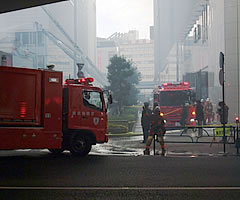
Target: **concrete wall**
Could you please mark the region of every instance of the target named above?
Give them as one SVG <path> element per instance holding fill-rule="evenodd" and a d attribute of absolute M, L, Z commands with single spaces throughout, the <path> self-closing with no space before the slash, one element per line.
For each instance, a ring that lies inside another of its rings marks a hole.
<path fill-rule="evenodd" d="M 239 69 L 239 56 L 240 58 L 239 50 L 240 28 L 239 30 L 240 24 L 240 0 L 225 0 L 224 5 L 225 16 L 224 20 L 225 34 L 225 73 L 225 77 L 226 81 L 225 85 L 225 92 L 226 102 L 230 109 L 229 118 L 232 121 L 234 121 L 235 117 L 240 115 L 239 108 L 239 83 L 240 85 L 239 78 L 240 74 Z"/>
<path fill-rule="evenodd" d="M 155 81 L 159 81 L 160 74 L 168 64 L 167 62 L 167 58 L 176 41 L 179 41 L 190 16 L 194 5 L 195 5 L 195 1 L 191 0 L 154 0 L 154 27 L 155 59 Z"/>
<path fill-rule="evenodd" d="M 77 44 L 83 51 L 85 55 L 89 57 L 94 64 L 96 61 L 96 0 L 77 0 L 77 38 L 74 37 L 74 8 L 72 2 L 76 2 L 73 0 L 44 6 L 61 26 L 64 30 L 71 38 L 72 40 L 76 39 Z M 5 36 L 7 33 L 9 42 L 12 42 L 11 48 L 7 48 L 9 53 L 13 53 L 14 45 L 14 36 L 15 32 L 35 32 L 37 29 L 35 22 L 41 24 L 43 28 L 53 34 L 67 45 L 72 46 L 70 42 L 50 19 L 41 7 L 35 7 L 37 8 L 32 8 L 4 14 L 1 14 L 0 19 L 0 24 L 1 28 L 0 32 L 0 41 L 2 40 L 6 41 Z M 61 70 L 64 72 L 64 76 L 68 77 L 70 73 L 73 78 L 74 69 L 73 71 L 74 63 L 69 56 L 68 56 L 53 43 L 50 39 L 46 38 L 47 42 L 47 47 L 45 47 L 45 52 L 41 54 L 47 57 L 46 64 L 56 64 L 56 70 Z M 38 53 L 43 49 L 37 47 L 33 57 L 25 61 L 26 61 L 25 66 L 33 67 L 37 67 L 33 61 Z M 14 65 L 20 66 L 24 65 L 24 58 L 17 58 L 14 55 Z M 4 44 L 10 47 L 9 44 L 0 42 L 0 49 L 5 50 Z M 35 49 L 29 49 L 33 51 Z"/>

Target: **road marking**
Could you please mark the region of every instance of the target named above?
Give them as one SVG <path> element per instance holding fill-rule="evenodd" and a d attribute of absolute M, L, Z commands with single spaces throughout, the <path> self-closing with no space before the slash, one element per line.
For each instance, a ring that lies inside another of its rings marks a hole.
<path fill-rule="evenodd" d="M 240 190 L 240 187 L 39 187 L 24 187 L 18 186 L 20 187 L 13 186 L 15 187 L 7 186 L 0 186 L 0 190 Z"/>

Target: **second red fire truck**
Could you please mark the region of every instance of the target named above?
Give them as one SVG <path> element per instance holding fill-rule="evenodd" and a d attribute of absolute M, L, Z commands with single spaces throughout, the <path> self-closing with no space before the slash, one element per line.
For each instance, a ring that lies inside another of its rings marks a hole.
<path fill-rule="evenodd" d="M 156 89 L 154 91 L 154 104 L 159 106 L 161 111 L 161 115 L 163 115 L 165 120 L 166 120 L 166 127 L 170 129 L 173 129 L 179 127 L 185 126 L 186 125 L 193 126 L 197 125 L 195 120 L 196 116 L 194 102 L 195 98 L 195 94 L 192 88 L 190 87 L 188 82 L 182 82 L 180 83 L 164 83 Z"/>
<path fill-rule="evenodd" d="M 100 143 L 104 143 L 108 141 L 107 132 L 107 106 L 105 102 L 105 96 L 103 90 L 92 85 L 93 78 L 88 78 L 70 79 L 66 80 L 64 86 L 62 83 L 62 72 L 59 72 L 47 69 L 32 69 L 0 66 L 0 150 L 21 149 L 49 149 L 50 152 L 56 153 L 60 153 L 68 149 L 72 154 L 82 156 L 87 155 L 90 151 L 93 144 Z M 111 104 L 111 95 L 109 95 L 109 101 Z"/>

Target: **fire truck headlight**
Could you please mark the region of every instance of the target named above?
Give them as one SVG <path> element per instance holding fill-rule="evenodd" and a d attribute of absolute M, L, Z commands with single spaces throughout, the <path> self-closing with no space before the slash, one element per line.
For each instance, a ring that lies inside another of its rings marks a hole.
<path fill-rule="evenodd" d="M 193 110 L 192 115 L 196 115 L 195 110 L 194 112 Z"/>
<path fill-rule="evenodd" d="M 191 120 L 190 118 L 190 122 L 193 122 L 196 121 L 192 118 Z"/>

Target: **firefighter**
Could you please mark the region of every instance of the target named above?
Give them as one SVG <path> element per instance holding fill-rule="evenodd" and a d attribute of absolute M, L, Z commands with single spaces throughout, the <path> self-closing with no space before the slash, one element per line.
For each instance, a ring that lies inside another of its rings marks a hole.
<path fill-rule="evenodd" d="M 184 130 L 183 129 L 183 133 L 186 133 L 187 132 L 187 128 L 185 127 L 187 123 L 188 113 L 189 107 L 189 103 L 185 103 L 184 105 L 183 103 L 183 106 L 182 110 L 180 123 Z"/>
<path fill-rule="evenodd" d="M 209 98 L 207 98 L 204 104 L 204 121 L 208 123 L 206 124 L 211 124 L 212 120 L 213 112 L 213 106 Z"/>
<path fill-rule="evenodd" d="M 226 102 L 221 101 L 218 103 L 218 107 L 217 112 L 220 117 L 220 121 L 222 125 L 226 125 L 228 122 L 228 113 L 229 107 L 224 103 Z M 221 141 L 219 142 L 226 142 L 226 135 L 225 137 L 223 136 Z"/>
<path fill-rule="evenodd" d="M 227 124 L 228 122 L 228 113 L 229 107 L 222 101 L 221 100 L 218 104 L 217 114 L 218 113 L 220 117 L 220 120 L 221 124 Z"/>
<path fill-rule="evenodd" d="M 158 105 L 158 103 L 156 102 L 154 102 L 153 107 L 153 111 Z"/>
<path fill-rule="evenodd" d="M 158 142 L 160 143 L 162 151 L 162 156 L 165 156 L 165 151 L 166 153 L 165 147 L 164 140 L 163 136 L 164 137 L 166 131 L 165 127 L 165 123 L 163 118 L 164 117 L 160 116 L 160 108 L 157 106 L 154 110 L 152 115 L 151 118 L 151 124 L 148 137 L 146 144 L 146 148 L 144 151 L 144 155 L 150 155 L 150 148 L 153 138 L 156 134 L 158 137 Z"/>
<path fill-rule="evenodd" d="M 205 107 L 206 101 L 205 99 L 201 99 L 201 103 L 203 108 L 203 115 L 204 113 L 203 118 L 203 125 L 206 125 L 206 118 L 205 115 L 206 117 L 205 113 L 205 109 L 206 105 Z"/>
<path fill-rule="evenodd" d="M 195 102 L 197 102 L 196 107 L 196 115 L 197 125 L 202 126 L 204 122 L 203 123 L 204 119 L 204 116 L 203 107 L 202 103 L 198 100 Z M 198 136 L 202 136 L 202 128 L 198 128 Z"/>
<path fill-rule="evenodd" d="M 141 119 L 141 124 L 143 132 L 143 142 L 141 143 L 146 143 L 148 136 L 148 132 L 150 127 L 151 119 L 150 120 L 152 113 L 152 112 L 149 107 L 149 103 L 147 102 L 145 102 L 143 107 Z"/>

